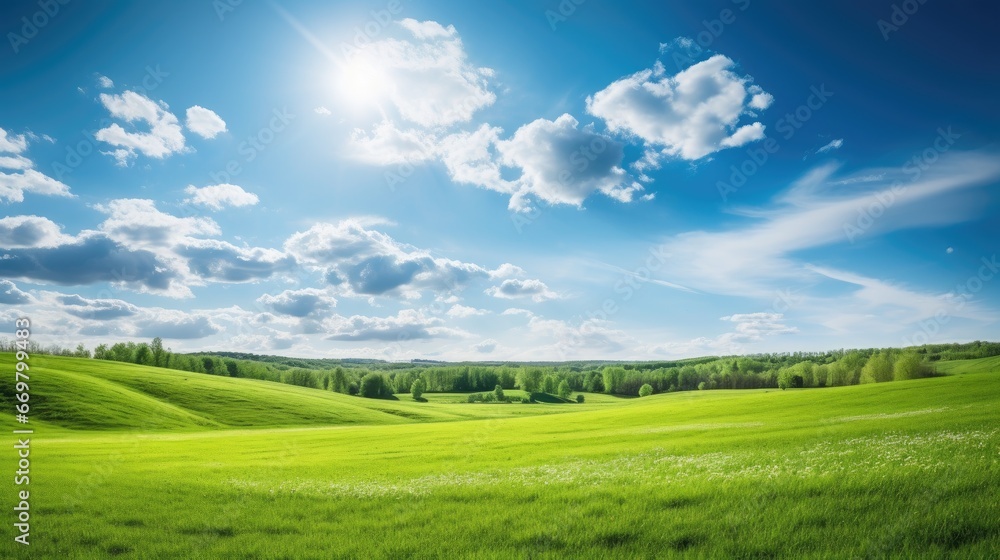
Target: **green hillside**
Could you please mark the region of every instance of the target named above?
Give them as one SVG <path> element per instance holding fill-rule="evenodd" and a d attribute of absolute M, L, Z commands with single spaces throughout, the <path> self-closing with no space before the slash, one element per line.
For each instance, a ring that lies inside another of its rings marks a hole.
<path fill-rule="evenodd" d="M 354 424 L 393 424 L 566 412 L 568 408 L 509 406 L 446 406 L 455 400 L 429 395 L 431 403 L 417 403 L 404 394 L 399 400 L 365 399 L 332 392 L 258 380 L 223 377 L 108 361 L 38 355 L 30 361 L 31 421 L 74 430 L 94 430 L 185 431 L 209 429 L 347 425 Z M 7 409 L 13 410 L 13 377 L 0 377 L 0 400 Z M 0 367 L 11 372 L 14 362 L 13 354 L 0 353 Z M 580 408 L 590 410 L 601 405 L 614 404 L 621 399 L 606 397 Z M 10 425 L 14 420 L 5 414 L 4 425 Z"/>

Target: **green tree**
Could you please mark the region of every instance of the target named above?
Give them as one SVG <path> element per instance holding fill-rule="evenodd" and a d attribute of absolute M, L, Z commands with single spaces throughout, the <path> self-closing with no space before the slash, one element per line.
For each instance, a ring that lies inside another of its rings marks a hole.
<path fill-rule="evenodd" d="M 331 385 L 331 389 L 335 392 L 344 393 L 348 393 L 349 386 L 348 385 L 348 380 L 342 367 L 337 366 L 334 371 Z"/>
<path fill-rule="evenodd" d="M 581 404 L 585 402 L 585 396 L 582 394 L 577 394 L 576 398 L 576 402 Z"/>
<path fill-rule="evenodd" d="M 543 379 L 543 371 L 537 368 L 525 368 L 518 374 L 517 378 L 518 384 L 521 389 L 529 393 L 537 392 L 541 387 Z"/>
<path fill-rule="evenodd" d="M 162 340 L 160 337 L 155 337 L 150 344 L 150 348 L 152 355 L 152 365 L 159 367 L 164 367 L 164 350 Z"/>
<path fill-rule="evenodd" d="M 645 397 L 650 396 L 653 392 L 653 388 L 650 384 L 646 383 L 641 386 L 638 393 L 639 397 Z"/>
<path fill-rule="evenodd" d="M 501 385 L 497 384 L 494 389 L 493 394 L 497 402 L 502 402 L 506 401 L 506 397 L 503 389 Z"/>
<path fill-rule="evenodd" d="M 891 381 L 893 378 L 893 360 L 889 353 L 880 351 L 873 355 L 867 362 L 861 370 L 860 383 L 871 383 Z"/>
<path fill-rule="evenodd" d="M 557 390 L 560 397 L 567 399 L 569 398 L 572 392 L 568 382 L 564 380 L 559 383 Z"/>
<path fill-rule="evenodd" d="M 929 376 L 930 370 L 923 362 L 923 358 L 919 354 L 913 353 L 906 353 L 896 359 L 893 368 L 893 380 L 904 380 L 921 378 Z"/>
<path fill-rule="evenodd" d="M 373 398 L 377 398 L 389 396 L 393 393 L 390 384 L 383 374 L 372 372 L 363 377 L 359 386 L 359 393 L 362 397 Z"/>
<path fill-rule="evenodd" d="M 420 400 L 422 395 L 426 388 L 426 383 L 423 378 L 417 378 L 411 385 L 411 394 L 414 400 Z"/>

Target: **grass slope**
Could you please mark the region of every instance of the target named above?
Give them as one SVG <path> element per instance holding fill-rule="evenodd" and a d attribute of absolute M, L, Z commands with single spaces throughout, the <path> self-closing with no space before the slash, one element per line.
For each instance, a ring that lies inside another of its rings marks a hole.
<path fill-rule="evenodd" d="M 303 426 L 364 424 L 372 425 L 503 417 L 565 412 L 571 408 L 516 405 L 482 405 L 448 406 L 458 400 L 465 402 L 467 395 L 427 395 L 428 403 L 416 403 L 407 395 L 400 395 L 398 400 L 366 399 L 331 392 L 251 379 L 237 379 L 115 362 L 51 356 L 35 356 L 30 359 L 31 416 L 33 421 L 73 430 L 189 431 L 225 428 L 265 428 Z M 0 406 L 13 411 L 13 375 L 0 377 Z M 588 410 L 618 403 L 620 399 L 607 396 L 579 409 Z M 13 372 L 14 354 L 0 353 L 0 369 Z M 12 417 L 5 415 L 0 425 L 12 427 Z"/>
<path fill-rule="evenodd" d="M 222 429 L 153 434 L 38 431 L 32 449 L 33 543 L 31 549 L 16 548 L 8 537 L 0 546 L 3 558 L 512 558 L 670 558 L 840 558 L 867 557 L 988 558 L 1000 547 L 1000 461 L 1000 377 L 993 373 L 970 374 L 873 385 L 793 391 L 700 391 L 614 401 L 601 405 L 469 405 L 453 403 L 391 403 L 408 409 L 425 406 L 464 411 L 563 410 L 567 413 L 445 422 L 245 430 Z M 0 470 L 13 472 L 13 453 L 0 454 Z M 0 485 L 0 501 L 12 503 L 12 485 Z"/>

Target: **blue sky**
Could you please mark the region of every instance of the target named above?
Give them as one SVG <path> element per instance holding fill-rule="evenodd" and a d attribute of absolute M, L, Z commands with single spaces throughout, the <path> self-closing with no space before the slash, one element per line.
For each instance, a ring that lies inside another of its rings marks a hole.
<path fill-rule="evenodd" d="M 1000 60 L 993 25 L 998 9 L 988 2 L 847 2 L 819 5 L 751 0 L 692 2 L 525 1 L 490 4 L 446 2 L 43 2 L 5 2 L 0 57 L 0 320 L 31 316 L 37 342 L 87 345 L 160 336 L 176 351 L 234 350 L 302 356 L 497 360 L 662 359 L 700 355 L 881 346 L 998 338 L 997 213 Z"/>

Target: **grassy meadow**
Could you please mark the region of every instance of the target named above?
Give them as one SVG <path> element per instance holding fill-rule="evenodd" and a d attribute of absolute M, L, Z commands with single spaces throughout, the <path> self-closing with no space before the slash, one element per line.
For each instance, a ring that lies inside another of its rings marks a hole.
<path fill-rule="evenodd" d="M 738 558 L 990 558 L 1000 549 L 1000 359 L 942 362 L 943 377 L 821 389 L 691 391 L 633 399 L 586 393 L 585 404 L 468 404 L 460 394 L 425 394 L 426 402 L 362 398 L 262 381 L 218 377 L 95 360 L 34 355 L 32 359 L 31 546 L 15 546 L 9 521 L 1 558 Z M 8 477 L 17 467 L 9 445 L 0 462 Z M 15 488 L 6 483 L 0 492 L 9 516 Z M 5 408 L 12 410 L 10 379 L 0 380 Z M 0 365 L 10 372 L 14 357 L 0 353 Z M 11 413 L 2 415 L 7 431 L 18 428 Z"/>

